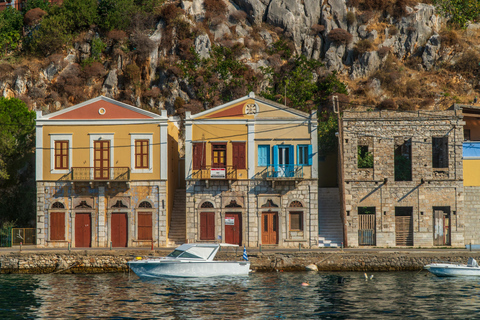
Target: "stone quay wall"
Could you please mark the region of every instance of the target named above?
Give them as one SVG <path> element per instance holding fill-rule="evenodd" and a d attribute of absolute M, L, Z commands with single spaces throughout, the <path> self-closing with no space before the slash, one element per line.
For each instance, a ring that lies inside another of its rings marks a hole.
<path fill-rule="evenodd" d="M 315 264 L 319 271 L 409 271 L 422 270 L 423 266 L 434 261 L 448 261 L 466 263 L 470 256 L 480 261 L 480 252 L 476 251 L 457 250 L 453 251 L 449 250 L 425 251 L 418 250 L 414 252 L 402 251 L 379 251 L 361 252 L 335 251 L 259 252 L 249 253 L 249 259 L 252 270 L 260 272 L 293 271 L 304 271 L 308 265 Z M 111 252 L 98 252 L 94 253 L 87 252 L 55 253 L 11 253 L 0 255 L 0 273 L 7 274 L 38 274 L 67 273 L 96 273 L 129 272 L 127 262 L 137 256 L 145 256 L 146 251 L 125 253 Z M 242 260 L 242 249 L 237 252 L 220 252 L 216 255 L 218 260 Z M 156 250 L 148 253 L 148 256 L 164 256 L 168 251 Z"/>

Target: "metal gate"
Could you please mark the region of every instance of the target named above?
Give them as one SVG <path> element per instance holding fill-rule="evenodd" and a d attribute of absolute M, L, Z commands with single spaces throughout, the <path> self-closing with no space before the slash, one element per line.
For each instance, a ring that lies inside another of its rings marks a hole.
<path fill-rule="evenodd" d="M 375 217 L 376 217 L 374 210 L 373 212 L 363 213 L 359 213 L 358 243 L 359 246 L 372 246 L 376 245 L 376 221 Z"/>
<path fill-rule="evenodd" d="M 1 229 L 0 232 L 0 247 L 11 247 L 12 245 L 12 229 L 10 226 L 9 228 Z"/>
<path fill-rule="evenodd" d="M 13 241 L 13 245 L 20 245 L 21 242 L 24 245 L 35 245 L 36 243 L 36 235 L 35 233 L 36 229 L 34 228 L 13 228 L 12 231 Z"/>

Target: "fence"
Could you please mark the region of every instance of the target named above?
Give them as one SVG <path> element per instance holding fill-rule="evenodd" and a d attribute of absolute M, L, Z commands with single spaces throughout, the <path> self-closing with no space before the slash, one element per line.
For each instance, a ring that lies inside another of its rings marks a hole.
<path fill-rule="evenodd" d="M 12 228 L 10 227 L 11 228 L 2 229 L 0 232 L 0 247 L 11 247 L 12 245 Z"/>
<path fill-rule="evenodd" d="M 12 228 L 12 245 L 20 245 L 20 241 L 23 245 L 35 245 L 36 243 L 36 237 L 35 228 Z"/>

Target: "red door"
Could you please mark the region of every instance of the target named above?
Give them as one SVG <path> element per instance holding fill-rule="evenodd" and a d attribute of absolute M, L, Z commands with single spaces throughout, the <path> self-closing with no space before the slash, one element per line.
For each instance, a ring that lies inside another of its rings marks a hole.
<path fill-rule="evenodd" d="M 109 178 L 110 150 L 110 141 L 94 141 L 94 175 L 95 179 L 108 180 Z"/>
<path fill-rule="evenodd" d="M 241 213 L 225 213 L 225 242 L 231 244 L 235 244 L 242 245 L 242 228 Z"/>
<path fill-rule="evenodd" d="M 50 216 L 51 216 L 50 227 L 51 234 L 50 235 L 50 240 L 65 240 L 65 213 L 63 212 L 52 212 Z"/>
<path fill-rule="evenodd" d="M 278 242 L 278 215 L 277 213 L 267 212 L 269 213 L 264 212 L 263 214 L 262 212 L 262 244 L 277 244 Z"/>
<path fill-rule="evenodd" d="M 91 247 L 91 217 L 90 213 L 76 213 L 75 218 L 75 247 Z"/>
<path fill-rule="evenodd" d="M 127 233 L 128 235 L 127 226 L 127 213 L 112 213 L 111 222 L 111 235 L 112 247 L 127 247 Z"/>
<path fill-rule="evenodd" d="M 215 213 L 213 212 L 201 212 L 200 215 L 200 239 L 203 240 L 215 240 Z"/>

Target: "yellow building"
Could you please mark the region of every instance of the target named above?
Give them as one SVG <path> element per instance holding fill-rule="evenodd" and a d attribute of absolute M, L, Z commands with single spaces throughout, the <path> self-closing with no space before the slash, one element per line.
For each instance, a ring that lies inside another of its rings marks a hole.
<path fill-rule="evenodd" d="M 36 139 L 37 222 L 37 247 L 124 247 L 149 246 L 154 242 L 155 246 L 168 245 L 168 231 L 172 202 L 172 195 L 177 179 L 167 179 L 175 174 L 168 170 L 168 160 L 177 164 L 178 153 L 169 156 L 168 145 L 174 142 L 178 131 L 170 125 L 165 110 L 159 115 L 101 96 L 57 112 L 45 115 L 37 112 Z"/>
<path fill-rule="evenodd" d="M 186 223 L 187 241 L 217 241 L 248 246 L 273 245 L 284 247 L 308 247 L 318 243 L 318 206 L 317 202 L 318 172 L 317 147 L 317 124 L 316 113 L 308 114 L 250 94 L 231 102 L 194 115 L 187 112 L 185 122 Z"/>

